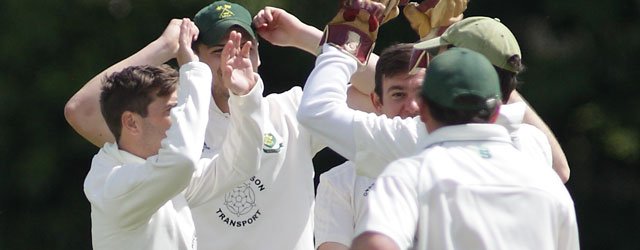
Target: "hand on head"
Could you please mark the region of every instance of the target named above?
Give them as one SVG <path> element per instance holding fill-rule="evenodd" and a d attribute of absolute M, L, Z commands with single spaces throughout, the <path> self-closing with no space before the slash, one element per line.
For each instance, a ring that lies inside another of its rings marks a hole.
<path fill-rule="evenodd" d="M 294 39 L 304 24 L 298 18 L 282 9 L 267 6 L 261 10 L 254 16 L 253 21 L 254 26 L 259 35 L 273 45 L 282 46 L 294 46 L 295 44 Z"/>
<path fill-rule="evenodd" d="M 167 61 L 176 57 L 179 47 L 179 41 L 178 43 L 180 32 L 180 27 L 182 23 L 182 19 L 172 19 L 167 26 L 161 35 L 156 41 L 161 44 L 163 49 L 161 51 L 164 56 L 162 57 Z"/>
<path fill-rule="evenodd" d="M 192 48 L 192 42 L 197 40 L 198 35 L 199 31 L 195 24 L 188 18 L 183 18 L 180 26 L 179 41 L 179 47 L 176 58 L 180 66 L 186 63 L 199 60 L 198 56 L 194 52 Z"/>

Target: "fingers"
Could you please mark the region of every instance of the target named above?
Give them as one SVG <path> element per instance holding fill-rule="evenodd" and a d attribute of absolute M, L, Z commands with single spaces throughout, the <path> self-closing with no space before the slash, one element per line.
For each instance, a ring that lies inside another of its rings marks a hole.
<path fill-rule="evenodd" d="M 192 41 L 193 41 L 197 40 L 199 32 L 199 30 L 197 27 L 194 22 L 193 22 L 188 18 L 184 18 L 181 20 L 180 27 L 179 42 L 181 46 L 191 46 Z"/>
<path fill-rule="evenodd" d="M 253 22 L 255 27 L 258 28 L 263 28 L 269 26 L 270 23 L 274 21 L 273 13 L 276 9 L 268 6 L 258 12 L 259 13 L 254 16 Z"/>
<path fill-rule="evenodd" d="M 190 21 L 190 29 L 192 37 L 192 41 L 196 41 L 198 38 L 199 34 L 199 30 L 197 26 L 196 26 L 194 22 Z"/>
<path fill-rule="evenodd" d="M 220 68 L 224 77 L 229 77 L 233 69 L 233 62 L 235 58 L 240 56 L 244 57 L 248 57 L 251 46 L 251 42 L 246 42 L 244 46 L 241 45 L 242 35 L 241 33 L 235 31 L 231 31 L 227 43 L 225 44 L 221 53 L 221 64 Z"/>
<path fill-rule="evenodd" d="M 222 53 L 220 53 L 220 59 L 221 65 L 226 65 L 229 61 L 233 57 L 237 54 L 236 49 L 237 45 L 236 40 L 236 36 L 240 35 L 239 34 L 239 33 L 235 31 L 231 31 L 231 33 L 229 33 L 229 38 L 222 49 Z"/>
<path fill-rule="evenodd" d="M 185 45 L 190 43 L 191 33 L 190 35 L 191 32 L 189 28 L 189 24 L 190 20 L 187 18 L 183 18 L 180 25 L 180 31 L 179 40 L 180 46 L 185 46 Z"/>
<path fill-rule="evenodd" d="M 242 47 L 241 51 L 240 52 L 240 56 L 244 58 L 249 58 L 252 46 L 252 42 L 251 41 L 247 41 Z"/>
<path fill-rule="evenodd" d="M 390 0 L 386 5 L 386 6 L 383 17 L 381 22 L 383 23 L 387 22 L 392 19 L 398 16 L 400 11 L 399 10 L 398 6 L 400 2 L 399 0 Z"/>
<path fill-rule="evenodd" d="M 229 38 L 223 47 L 223 49 L 221 53 L 220 64 L 220 69 L 222 72 L 222 74 L 225 78 L 230 75 L 231 70 L 232 70 L 230 65 L 229 64 L 231 59 L 235 54 L 235 49 L 234 38 L 236 35 L 236 31 L 231 31 L 229 35 Z"/>
<path fill-rule="evenodd" d="M 438 4 L 439 0 L 423 0 L 418 6 L 417 4 L 417 9 L 421 12 L 423 13 L 430 9 L 434 7 Z"/>

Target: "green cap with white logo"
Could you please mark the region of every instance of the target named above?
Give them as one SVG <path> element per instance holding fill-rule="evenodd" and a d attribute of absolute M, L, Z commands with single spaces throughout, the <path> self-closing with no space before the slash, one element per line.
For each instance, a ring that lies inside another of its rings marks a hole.
<path fill-rule="evenodd" d="M 200 10 L 194 17 L 194 22 L 199 30 L 198 42 L 202 43 L 209 46 L 216 45 L 220 45 L 220 41 L 226 34 L 228 29 L 234 26 L 239 26 L 248 32 L 255 41 L 256 37 L 251 25 L 252 23 L 252 17 L 248 10 L 242 6 L 238 4 L 225 1 L 216 1 Z"/>
<path fill-rule="evenodd" d="M 515 55 L 522 56 L 518 43 L 511 31 L 497 19 L 486 17 L 468 17 L 450 26 L 441 36 L 415 44 L 413 48 L 423 50 L 451 44 L 457 47 L 461 47 L 470 49 L 480 53 L 487 57 L 492 64 L 503 69 L 518 73 L 517 69 L 508 63 L 509 58 Z"/>
<path fill-rule="evenodd" d="M 479 53 L 465 48 L 456 47 L 448 50 L 438 55 L 432 59 L 427 69 L 426 76 L 423 82 L 421 96 L 442 106 L 456 110 L 478 110 L 492 107 L 501 100 L 501 95 L 498 75 L 493 66 L 486 57 Z M 459 101 L 464 97 L 472 97 L 479 101 L 469 102 L 463 102 Z"/>

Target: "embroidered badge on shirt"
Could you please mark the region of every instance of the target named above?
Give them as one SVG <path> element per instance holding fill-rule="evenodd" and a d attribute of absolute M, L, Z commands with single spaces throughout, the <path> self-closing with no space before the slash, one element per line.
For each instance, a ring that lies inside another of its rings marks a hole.
<path fill-rule="evenodd" d="M 284 145 L 282 142 L 278 142 L 276 137 L 272 134 L 270 133 L 265 133 L 263 136 L 263 151 L 266 153 L 278 153 Z"/>

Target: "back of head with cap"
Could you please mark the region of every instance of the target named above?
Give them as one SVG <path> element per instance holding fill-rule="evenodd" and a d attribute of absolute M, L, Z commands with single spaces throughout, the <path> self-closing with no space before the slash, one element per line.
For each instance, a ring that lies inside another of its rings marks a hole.
<path fill-rule="evenodd" d="M 248 10 L 242 6 L 238 4 L 225 1 L 216 1 L 211 4 L 201 9 L 194 17 L 194 21 L 200 32 L 197 42 L 209 46 L 218 45 L 222 45 L 220 40 L 225 36 L 229 29 L 234 26 L 238 26 L 245 30 L 250 35 L 253 40 L 257 39 L 251 26 L 252 22 L 252 17 Z"/>
<path fill-rule="evenodd" d="M 428 68 L 422 85 L 421 96 L 429 108 L 432 118 L 437 120 L 444 125 L 451 125 L 475 122 L 492 122 L 500 104 L 501 95 L 498 76 L 492 64 L 481 54 L 465 48 L 452 48 L 433 58 Z"/>
<path fill-rule="evenodd" d="M 500 68 L 517 73 L 522 69 L 508 62 L 514 55 L 523 58 L 517 41 L 511 31 L 497 19 L 486 17 L 468 17 L 452 25 L 439 37 L 428 40 L 415 44 L 413 48 L 420 49 L 427 49 L 450 44 L 459 47 L 467 48 L 480 53 L 487 57 L 492 64 Z"/>

